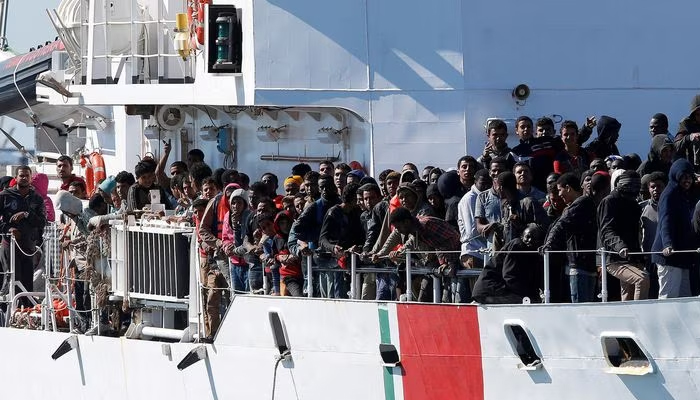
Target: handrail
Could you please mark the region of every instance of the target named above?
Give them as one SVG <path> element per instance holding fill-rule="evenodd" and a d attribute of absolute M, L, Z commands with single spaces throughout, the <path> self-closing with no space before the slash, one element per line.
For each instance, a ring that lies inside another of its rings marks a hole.
<path fill-rule="evenodd" d="M 413 297 L 411 284 L 412 278 L 415 274 L 426 275 L 433 275 L 434 302 L 440 302 L 440 279 L 433 268 L 415 268 L 410 255 L 431 254 L 487 254 L 491 255 L 500 254 L 537 254 L 543 256 L 544 277 L 542 298 L 545 304 L 551 303 L 551 293 L 550 254 L 582 253 L 604 255 L 619 255 L 618 252 L 607 250 L 603 248 L 572 251 L 573 250 L 525 250 L 502 252 L 484 248 L 476 250 L 469 250 L 463 251 L 459 250 L 449 251 L 405 250 L 406 296 L 408 301 L 412 301 Z M 349 272 L 351 276 L 350 299 L 357 299 L 359 290 L 357 286 L 360 274 L 367 273 L 399 273 L 398 268 L 388 268 L 376 267 L 358 264 L 358 253 L 351 253 L 351 267 Z M 313 272 L 344 272 L 341 268 L 314 267 L 311 254 L 306 257 L 307 277 L 307 297 L 313 297 Z M 603 273 L 601 277 L 601 291 L 598 295 L 602 302 L 608 302 L 607 273 Z M 458 277 L 474 277 L 479 275 L 483 269 L 461 269 L 454 274 Z M 627 256 L 662 254 L 664 252 L 628 252 Z M 671 254 L 682 253 L 700 253 L 700 248 L 696 249 L 671 251 Z M 607 257 L 601 257 L 601 271 L 607 271 Z"/>

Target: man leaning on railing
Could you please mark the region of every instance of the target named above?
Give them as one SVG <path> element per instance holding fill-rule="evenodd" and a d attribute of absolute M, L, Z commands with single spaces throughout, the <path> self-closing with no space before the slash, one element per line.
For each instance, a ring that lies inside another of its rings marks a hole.
<path fill-rule="evenodd" d="M 414 217 L 408 209 L 400 207 L 391 212 L 389 223 L 399 232 L 407 238 L 401 250 L 392 250 L 386 246 L 373 255 L 373 262 L 386 255 L 395 260 L 401 259 L 406 250 L 429 250 L 437 252 L 436 272 L 442 275 L 454 277 L 459 267 L 459 259 L 460 239 L 459 234 L 452 225 L 438 218 L 423 216 Z M 426 301 L 430 290 L 425 279 L 421 284 L 418 301 Z M 435 256 L 431 255 L 423 255 L 425 260 L 429 260 L 428 256 Z M 412 282 L 407 282 L 408 286 Z"/>
<path fill-rule="evenodd" d="M 598 208 L 598 222 L 600 229 L 600 239 L 605 250 L 611 253 L 601 255 L 608 257 L 607 272 L 616 277 L 620 280 L 622 301 L 648 299 L 649 281 L 649 275 L 644 269 L 644 258 L 639 255 L 632 255 L 628 253 L 638 253 L 641 249 L 639 238 L 641 215 L 641 208 L 635 199 L 641 188 L 641 178 L 636 171 L 626 170 L 620 175 L 616 188 L 606 197 L 602 200 Z"/>

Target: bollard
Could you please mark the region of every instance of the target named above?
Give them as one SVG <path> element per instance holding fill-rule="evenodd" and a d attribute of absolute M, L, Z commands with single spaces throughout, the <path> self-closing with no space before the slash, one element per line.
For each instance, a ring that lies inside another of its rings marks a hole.
<path fill-rule="evenodd" d="M 549 252 L 545 250 L 544 257 L 544 303 L 549 305 L 551 297 L 550 280 L 551 280 L 550 275 L 550 263 Z"/>

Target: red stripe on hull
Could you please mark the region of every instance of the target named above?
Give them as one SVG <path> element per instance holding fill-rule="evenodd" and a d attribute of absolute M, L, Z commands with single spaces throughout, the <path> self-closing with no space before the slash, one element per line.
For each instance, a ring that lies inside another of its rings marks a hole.
<path fill-rule="evenodd" d="M 437 400 L 454 399 L 483 400 L 484 396 L 481 350 L 477 308 L 466 306 L 459 307 L 434 305 L 398 304 L 397 308 L 402 366 L 404 370 L 403 385 L 405 400 L 416 400 L 433 399 Z"/>

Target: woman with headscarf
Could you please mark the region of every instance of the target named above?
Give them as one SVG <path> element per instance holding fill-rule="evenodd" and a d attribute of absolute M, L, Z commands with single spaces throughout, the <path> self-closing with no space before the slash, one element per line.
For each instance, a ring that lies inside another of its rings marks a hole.
<path fill-rule="evenodd" d="M 47 196 L 49 180 L 47 175 L 43 173 L 38 173 L 33 176 L 32 184 L 36 191 L 42 198 L 44 201 L 46 212 L 47 221 L 51 222 L 55 222 L 55 212 L 52 200 Z"/>

